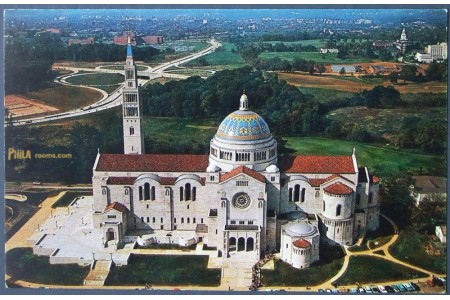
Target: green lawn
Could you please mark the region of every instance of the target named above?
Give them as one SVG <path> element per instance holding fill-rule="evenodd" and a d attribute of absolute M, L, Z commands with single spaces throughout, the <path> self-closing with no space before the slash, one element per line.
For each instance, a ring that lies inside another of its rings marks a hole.
<path fill-rule="evenodd" d="M 85 278 L 90 270 L 89 266 L 83 267 L 76 264 L 50 265 L 48 257 L 34 255 L 31 248 L 16 248 L 6 252 L 6 273 L 11 276 L 16 280 L 23 280 L 40 284 L 76 285 L 82 285 Z"/>
<path fill-rule="evenodd" d="M 301 40 L 289 42 L 283 41 L 264 41 L 264 43 L 270 44 L 274 45 L 278 43 L 282 43 L 286 45 L 286 46 L 299 45 L 306 46 L 310 45 L 315 47 L 319 49 L 320 48 L 324 48 L 326 44 L 326 40 L 324 39 L 312 39 L 308 40 Z"/>
<path fill-rule="evenodd" d="M 212 68 L 217 70 L 238 68 L 242 67 L 246 65 L 242 57 L 237 53 L 231 51 L 236 50 L 236 46 L 231 43 L 223 43 L 222 47 L 214 52 L 205 56 L 204 57 L 209 65 L 203 68 Z M 197 66 L 196 60 L 186 64 L 186 66 Z"/>
<path fill-rule="evenodd" d="M 143 285 L 147 284 L 164 285 L 172 285 L 174 286 L 181 285 L 219 286 L 220 282 L 220 269 L 207 269 L 208 256 L 188 255 L 131 255 L 129 264 L 125 266 L 115 267 L 111 270 L 106 280 L 105 285 Z"/>
<path fill-rule="evenodd" d="M 320 261 L 307 269 L 297 269 L 286 263 L 280 260 L 275 261 L 275 270 L 261 270 L 263 286 L 310 286 L 317 285 L 326 281 L 333 277 L 341 268 L 343 264 L 343 258 L 344 254 L 340 246 L 331 246 L 326 244 L 321 241 L 320 246 Z"/>
<path fill-rule="evenodd" d="M 400 168 L 408 169 L 417 171 L 421 168 L 424 170 L 433 170 L 438 169 L 442 170 L 444 166 L 444 161 L 443 157 L 416 154 L 405 151 L 400 151 L 372 145 L 354 142 L 329 139 L 325 138 L 305 137 L 283 137 L 287 142 L 286 147 L 292 149 L 296 154 L 315 155 L 351 155 L 354 146 L 356 149 L 356 155 L 359 166 L 367 166 L 372 172 L 376 173 L 381 171 L 390 172 L 396 171 Z"/>
<path fill-rule="evenodd" d="M 315 61 L 317 63 L 322 63 L 343 64 L 349 64 L 369 62 L 373 60 L 363 57 L 347 58 L 345 59 L 337 58 L 337 54 L 328 53 L 324 54 L 317 52 L 264 52 L 259 55 L 260 58 L 265 59 L 271 59 L 277 57 L 284 60 L 293 61 L 295 57 L 303 59 Z"/>
<path fill-rule="evenodd" d="M 395 257 L 400 260 L 408 262 L 429 271 L 440 273 L 446 273 L 446 255 L 438 256 L 430 255 L 426 253 L 426 247 L 429 241 L 432 241 L 432 237 L 424 234 L 421 234 L 411 229 L 400 230 L 399 238 L 395 244 L 390 247 L 390 253 Z"/>
<path fill-rule="evenodd" d="M 76 197 L 87 196 L 92 196 L 92 191 L 67 191 L 63 197 L 62 197 L 56 202 L 52 205 L 52 208 L 63 207 L 67 207 Z"/>
<path fill-rule="evenodd" d="M 322 103 L 326 103 L 331 101 L 342 100 L 354 96 L 355 94 L 350 92 L 335 90 L 325 89 L 321 88 L 303 87 L 298 87 L 298 88 L 302 93 L 307 94 L 313 95 L 318 102 Z"/>
<path fill-rule="evenodd" d="M 46 104 L 56 107 L 62 111 L 66 111 L 89 105 L 94 103 L 98 101 L 102 96 L 100 92 L 91 89 L 72 86 L 61 85 L 49 88 L 42 89 L 38 91 L 25 94 L 25 96 L 31 98 L 39 100 Z"/>
<path fill-rule="evenodd" d="M 209 72 L 205 70 L 200 69 L 180 68 L 175 68 L 168 70 L 169 73 L 173 73 L 176 74 L 194 76 L 207 77 L 212 75 L 212 72 Z"/>
<path fill-rule="evenodd" d="M 350 258 L 349 266 L 346 272 L 336 281 L 340 285 L 353 285 L 357 282 L 360 284 L 366 284 L 402 280 L 407 280 L 409 281 L 416 278 L 426 277 L 428 275 L 394 263 L 381 258 L 366 256 L 354 256 Z"/>
<path fill-rule="evenodd" d="M 178 118 L 150 117 L 145 117 L 143 128 L 145 135 L 145 141 L 153 141 L 147 144 L 151 144 L 152 149 L 148 149 L 148 152 L 157 153 L 173 153 L 175 148 L 176 153 L 209 153 L 209 142 L 217 130 L 218 124 L 212 120 L 205 119 L 197 120 Z M 173 147 L 177 144 L 177 148 Z"/>
<path fill-rule="evenodd" d="M 77 85 L 85 85 L 94 87 L 105 90 L 108 93 L 110 93 L 119 87 L 120 83 L 124 82 L 124 76 L 119 74 L 111 73 L 89 73 L 78 76 L 74 76 L 67 79 L 67 82 Z"/>

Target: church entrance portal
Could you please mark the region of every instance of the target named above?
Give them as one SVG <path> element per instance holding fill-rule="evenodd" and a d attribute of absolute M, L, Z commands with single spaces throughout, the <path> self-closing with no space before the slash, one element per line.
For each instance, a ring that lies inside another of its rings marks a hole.
<path fill-rule="evenodd" d="M 113 228 L 109 228 L 107 231 L 107 241 L 115 240 L 115 232 Z"/>

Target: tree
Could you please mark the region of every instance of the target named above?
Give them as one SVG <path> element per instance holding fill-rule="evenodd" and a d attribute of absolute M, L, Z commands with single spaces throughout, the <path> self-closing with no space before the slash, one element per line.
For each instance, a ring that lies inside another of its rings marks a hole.
<path fill-rule="evenodd" d="M 321 64 L 320 66 L 319 64 L 318 70 L 320 74 L 320 75 L 326 71 L 326 69 L 325 65 Z"/>
<path fill-rule="evenodd" d="M 339 73 L 341 75 L 345 75 L 346 73 L 345 67 L 342 67 Z"/>
<path fill-rule="evenodd" d="M 444 79 L 443 78 L 443 71 L 444 71 L 440 64 L 434 62 L 430 64 L 429 65 L 426 71 L 426 79 L 430 81 L 435 81 Z"/>
<path fill-rule="evenodd" d="M 389 77 L 391 83 L 396 84 L 398 83 L 398 73 L 396 72 L 394 72 L 390 74 Z"/>
<path fill-rule="evenodd" d="M 405 83 L 407 81 L 405 80 L 411 81 L 415 81 L 416 77 L 417 67 L 414 65 L 404 65 L 402 68 L 401 73 L 400 73 L 402 78 Z"/>
<path fill-rule="evenodd" d="M 426 197 L 420 201 L 419 205 L 414 207 L 412 211 L 411 220 L 413 225 L 417 231 L 424 231 L 433 232 L 435 227 L 438 225 L 446 223 L 446 198 L 441 195 L 432 196 Z"/>

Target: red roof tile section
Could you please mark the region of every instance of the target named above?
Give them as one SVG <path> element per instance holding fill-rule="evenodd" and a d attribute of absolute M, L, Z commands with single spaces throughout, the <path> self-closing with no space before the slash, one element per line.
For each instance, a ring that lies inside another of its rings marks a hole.
<path fill-rule="evenodd" d="M 307 248 L 311 246 L 310 242 L 304 239 L 300 239 L 295 241 L 294 240 L 293 245 L 299 248 Z"/>
<path fill-rule="evenodd" d="M 107 210 L 114 209 L 120 212 L 125 212 L 127 208 L 122 204 L 117 202 L 116 202 L 109 204 L 105 209 L 105 213 Z"/>
<path fill-rule="evenodd" d="M 325 179 L 327 178 L 316 179 L 318 178 L 309 178 L 308 180 L 312 187 L 318 187 L 327 180 Z"/>
<path fill-rule="evenodd" d="M 342 173 L 351 174 L 355 173 L 352 156 L 283 156 L 279 158 L 281 172 L 292 173 L 302 173 L 337 174 Z"/>
<path fill-rule="evenodd" d="M 231 171 L 220 176 L 220 182 L 226 181 L 227 180 L 239 174 L 243 173 L 259 181 L 264 182 L 265 182 L 265 177 L 259 173 L 249 168 L 244 166 L 240 166 L 232 170 Z"/>
<path fill-rule="evenodd" d="M 107 184 L 114 185 L 133 185 L 135 180 L 136 180 L 136 177 L 109 177 L 107 181 Z"/>
<path fill-rule="evenodd" d="M 324 188 L 324 191 L 330 194 L 337 195 L 347 195 L 353 192 L 353 190 L 349 187 L 346 185 L 339 182 L 338 182 Z"/>
<path fill-rule="evenodd" d="M 326 182 L 327 182 L 337 178 L 343 179 L 353 184 L 354 184 L 354 182 L 344 177 L 337 174 L 333 174 L 335 175 L 332 175 L 328 177 L 323 181 Z"/>
<path fill-rule="evenodd" d="M 205 172 L 208 165 L 208 155 L 191 155 L 169 154 L 149 154 L 137 155 L 115 154 L 101 154 L 97 166 L 96 171 L 111 171 L 134 172 Z"/>

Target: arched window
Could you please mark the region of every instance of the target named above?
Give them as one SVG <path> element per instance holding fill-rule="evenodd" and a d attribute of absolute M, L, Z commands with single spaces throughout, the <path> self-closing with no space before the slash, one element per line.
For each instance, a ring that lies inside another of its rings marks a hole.
<path fill-rule="evenodd" d="M 336 216 L 340 216 L 341 214 L 341 208 L 342 206 L 341 205 L 337 205 L 336 212 Z"/>
<path fill-rule="evenodd" d="M 195 201 L 196 199 L 196 187 L 193 187 L 192 190 L 192 200 Z"/>
<path fill-rule="evenodd" d="M 222 201 L 221 206 L 223 208 L 227 207 L 226 206 L 226 202 L 224 201 Z"/>
<path fill-rule="evenodd" d="M 129 195 L 129 193 L 128 188 L 125 188 L 124 193 L 125 195 Z"/>
<path fill-rule="evenodd" d="M 293 196 L 292 193 L 292 188 L 289 188 L 289 197 L 288 195 L 289 202 L 292 202 L 293 201 L 292 196 Z"/>
<path fill-rule="evenodd" d="M 180 200 L 181 202 L 184 198 L 184 188 L 182 187 L 180 187 Z"/>
<path fill-rule="evenodd" d="M 102 189 L 102 195 L 106 195 L 106 189 Z"/>
<path fill-rule="evenodd" d="M 301 202 L 302 204 L 305 200 L 305 188 L 302 188 L 301 193 Z"/>
<path fill-rule="evenodd" d="M 152 219 L 153 224 L 154 223 L 156 222 L 156 218 L 154 216 Z"/>
<path fill-rule="evenodd" d="M 184 217 L 181 218 L 181 222 L 183 225 L 184 221 Z"/>
<path fill-rule="evenodd" d="M 144 186 L 144 200 L 149 200 L 150 198 L 150 185 L 149 183 L 145 183 Z"/>
<path fill-rule="evenodd" d="M 320 194 L 320 192 L 318 191 L 315 192 L 315 197 L 318 198 L 319 198 Z"/>
<path fill-rule="evenodd" d="M 168 187 L 165 192 L 166 197 L 167 196 L 170 196 L 170 190 Z"/>
<path fill-rule="evenodd" d="M 300 197 L 300 185 L 296 184 L 298 185 L 295 185 L 294 190 L 294 202 L 298 202 Z"/>
<path fill-rule="evenodd" d="M 155 186 L 152 186 L 151 189 L 151 200 L 155 200 Z"/>
<path fill-rule="evenodd" d="M 188 216 L 187 221 L 188 225 L 190 222 L 190 218 Z"/>
<path fill-rule="evenodd" d="M 143 190 L 142 186 L 139 186 L 139 200 L 143 200 Z"/>
<path fill-rule="evenodd" d="M 191 187 L 190 183 L 186 183 L 185 186 L 185 199 L 187 200 L 191 200 Z"/>
<path fill-rule="evenodd" d="M 130 129 L 130 135 L 134 135 L 134 127 L 131 126 Z"/>

